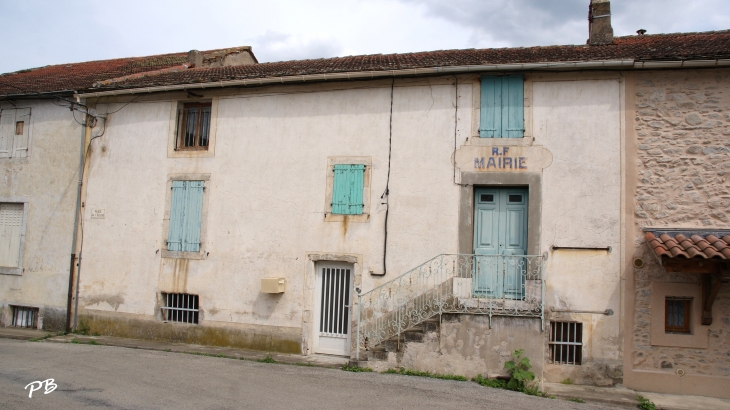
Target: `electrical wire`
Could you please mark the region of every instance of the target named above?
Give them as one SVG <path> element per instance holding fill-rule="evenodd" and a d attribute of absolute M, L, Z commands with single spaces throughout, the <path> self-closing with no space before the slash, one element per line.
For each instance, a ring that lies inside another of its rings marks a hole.
<path fill-rule="evenodd" d="M 391 167 L 392 143 L 393 102 L 394 96 L 394 84 L 395 78 L 393 78 L 391 85 L 390 113 L 389 134 L 389 144 L 388 167 L 385 191 L 381 196 L 381 199 L 385 199 L 386 210 L 384 224 L 384 234 L 383 257 L 383 275 L 387 274 L 387 239 L 388 233 L 387 226 L 388 228 L 389 205 L 389 182 Z"/>

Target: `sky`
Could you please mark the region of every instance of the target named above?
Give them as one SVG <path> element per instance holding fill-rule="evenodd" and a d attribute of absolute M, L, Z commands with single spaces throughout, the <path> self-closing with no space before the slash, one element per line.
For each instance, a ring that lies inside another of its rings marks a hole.
<path fill-rule="evenodd" d="M 94 1 L 90 0 L 0 0 L 0 67 L 0 73 L 48 65 L 86 61 L 251 45 L 260 62 L 370 54 L 402 53 L 448 49 L 508 47 L 565 44 L 585 44 L 588 31 L 587 13 L 589 0 L 315 0 L 300 1 L 268 0 L 263 1 L 187 0 L 164 1 L 158 0 Z M 730 29 L 730 0 L 613 0 L 611 4 L 614 33 L 618 36 L 633 35 L 641 27 L 649 34 Z"/>

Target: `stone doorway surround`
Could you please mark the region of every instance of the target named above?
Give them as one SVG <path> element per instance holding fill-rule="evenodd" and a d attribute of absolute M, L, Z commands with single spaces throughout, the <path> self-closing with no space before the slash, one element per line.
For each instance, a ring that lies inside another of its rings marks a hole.
<path fill-rule="evenodd" d="M 351 321 L 351 352 L 354 352 L 354 345 L 356 341 L 357 314 L 358 310 L 357 293 L 356 289 L 362 289 L 362 278 L 363 256 L 359 254 L 318 252 L 307 252 L 304 282 L 304 306 L 302 322 L 302 354 L 306 355 L 310 355 L 314 354 L 314 330 L 313 321 L 315 316 L 316 302 L 316 263 L 321 261 L 342 262 L 353 264 L 353 283 L 352 288 L 354 292 L 352 296 Z"/>

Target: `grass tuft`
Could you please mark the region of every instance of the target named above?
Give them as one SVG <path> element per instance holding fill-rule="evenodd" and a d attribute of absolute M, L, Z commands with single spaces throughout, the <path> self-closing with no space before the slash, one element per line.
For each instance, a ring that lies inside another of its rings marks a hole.
<path fill-rule="evenodd" d="M 368 367 L 364 367 L 354 366 L 344 365 L 341 369 L 345 371 L 354 372 L 373 372 L 373 369 Z"/>
<path fill-rule="evenodd" d="M 563 380 L 559 383 L 566 385 L 570 385 L 574 384 L 573 380 L 569 378 L 567 378 Z"/>
<path fill-rule="evenodd" d="M 446 380 L 465 381 L 469 380 L 465 377 L 460 375 L 444 374 L 433 373 L 426 371 L 408 370 L 402 367 L 398 369 L 391 368 L 381 373 L 386 374 L 396 374 L 412 376 L 433 378 Z"/>
<path fill-rule="evenodd" d="M 270 355 L 268 355 L 264 358 L 262 359 L 258 359 L 255 361 L 262 363 L 278 363 L 277 361 L 273 359 Z"/>
<path fill-rule="evenodd" d="M 567 398 L 568 401 L 579 403 L 585 403 L 585 401 L 581 398 Z"/>

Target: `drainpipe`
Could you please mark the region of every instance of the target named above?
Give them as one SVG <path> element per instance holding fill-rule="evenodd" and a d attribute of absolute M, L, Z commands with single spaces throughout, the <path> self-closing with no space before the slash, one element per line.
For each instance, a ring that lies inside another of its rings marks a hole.
<path fill-rule="evenodd" d="M 77 325 L 78 296 L 79 292 L 79 281 L 81 265 L 81 254 L 77 252 L 78 237 L 80 229 L 80 220 L 82 192 L 85 152 L 88 116 L 85 114 L 80 141 L 80 153 L 79 160 L 77 196 L 75 211 L 74 226 L 74 230 L 72 242 L 71 265 L 71 269 L 69 273 L 69 291 L 67 309 L 67 317 L 66 330 L 76 329 Z M 70 319 L 70 311 L 73 297 L 74 285 L 75 287 L 75 298 L 73 312 L 73 326 L 71 326 Z M 76 101 L 80 104 L 85 104 L 85 98 L 83 101 L 77 94 Z M 76 272 L 76 279 L 74 282 L 74 262 L 77 267 Z"/>

